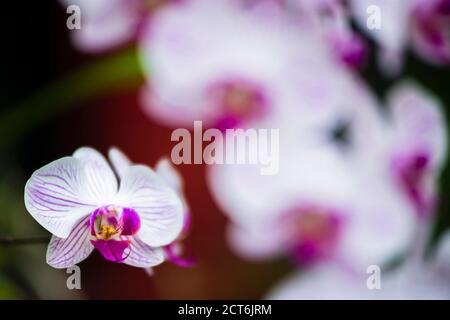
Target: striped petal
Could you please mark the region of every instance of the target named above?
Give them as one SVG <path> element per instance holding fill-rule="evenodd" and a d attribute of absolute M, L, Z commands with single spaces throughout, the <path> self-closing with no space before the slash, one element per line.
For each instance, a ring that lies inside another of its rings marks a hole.
<path fill-rule="evenodd" d="M 47 263 L 54 268 L 67 268 L 76 264 L 88 257 L 94 248 L 90 242 L 89 231 L 89 216 L 79 221 L 68 237 L 64 239 L 53 236 L 49 244 L 47 252 Z"/>
<path fill-rule="evenodd" d="M 83 167 L 83 163 L 79 160 L 71 157 L 67 157 L 55 161 L 34 172 L 32 176 L 28 181 L 25 187 L 25 194 L 24 199 L 27 210 L 42 226 L 54 235 L 60 238 L 64 238 L 68 237 L 71 231 L 78 221 L 84 216 L 88 215 L 96 206 L 96 201 L 87 191 L 85 187 L 88 183 Z"/>
<path fill-rule="evenodd" d="M 101 154 L 90 148 L 81 148 L 76 151 L 73 156 L 59 159 L 35 171 L 25 186 L 25 205 L 30 214 L 45 228 L 55 236 L 61 238 L 68 237 L 75 224 L 84 216 L 89 214 L 96 208 L 111 202 L 117 191 L 117 181 L 110 167 Z"/>
<path fill-rule="evenodd" d="M 183 216 L 182 201 L 175 191 L 162 180 L 156 173 L 146 166 L 136 165 L 138 166 L 131 166 L 123 178 L 121 182 L 117 200 L 122 207 L 132 208 L 139 214 L 141 221 L 141 226 L 138 235 L 142 241 L 151 246 L 156 247 L 167 245 L 176 239 L 181 232 L 183 221 Z"/>
<path fill-rule="evenodd" d="M 86 164 L 84 168 L 87 181 L 86 188 L 91 195 L 95 198 L 98 204 L 103 205 L 111 201 L 117 191 L 118 183 L 113 171 L 107 161 L 101 153 L 92 148 L 87 147 L 83 147 L 78 149 L 74 152 L 73 157 L 82 161 Z"/>
<path fill-rule="evenodd" d="M 132 266 L 143 268 L 147 268 L 155 266 L 161 264 L 164 260 L 164 256 L 162 250 L 159 248 L 154 248 L 149 246 L 142 241 L 134 237 L 130 241 L 130 251 L 127 258 L 122 262 Z"/>

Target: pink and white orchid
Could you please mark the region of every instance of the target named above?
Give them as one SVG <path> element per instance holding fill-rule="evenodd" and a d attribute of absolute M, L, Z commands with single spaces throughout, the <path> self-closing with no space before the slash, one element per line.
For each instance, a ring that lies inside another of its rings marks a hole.
<path fill-rule="evenodd" d="M 274 16 L 261 16 L 241 8 L 231 1 L 218 1 L 190 0 L 166 7 L 149 22 L 140 39 L 140 53 L 143 66 L 148 77 L 146 85 L 143 89 L 142 98 L 145 109 L 149 115 L 171 126 L 191 124 L 193 120 L 203 120 L 205 125 L 222 129 L 239 126 L 246 126 L 267 116 L 278 105 L 279 91 L 286 68 L 286 61 L 292 61 L 293 48 L 300 40 L 286 22 Z"/>
<path fill-rule="evenodd" d="M 350 13 L 348 9 L 341 0 L 282 0 L 277 2 L 291 15 L 295 17 L 300 24 L 301 28 L 306 28 L 313 32 L 317 32 L 337 59 L 342 63 L 351 67 L 357 67 L 365 62 L 367 54 L 366 42 L 351 28 L 350 21 Z"/>
<path fill-rule="evenodd" d="M 389 164 L 394 178 L 399 187 L 414 205 L 418 216 L 428 216 L 433 215 L 437 199 L 437 181 L 447 155 L 447 132 L 444 117 L 441 111 L 441 104 L 437 99 L 414 83 L 401 83 L 391 90 L 388 100 L 391 115 L 388 127 L 391 136 L 389 150 Z"/>
<path fill-rule="evenodd" d="M 142 4 L 140 0 L 60 0 L 64 6 L 75 5 L 79 6 L 81 11 L 81 28 L 78 30 L 72 30 L 71 35 L 75 46 L 80 50 L 92 53 L 102 52 L 119 46 L 132 39 L 136 34 L 139 24 L 140 17 L 142 13 Z"/>
<path fill-rule="evenodd" d="M 262 260 L 285 255 L 292 257 L 301 264 L 315 264 L 325 260 L 334 261 L 356 272 L 363 273 L 368 265 L 382 263 L 397 254 L 407 250 L 413 238 L 414 224 L 416 219 L 413 206 L 403 195 L 392 181 L 391 174 L 378 160 L 383 153 L 383 124 L 376 108 L 376 104 L 364 88 L 336 70 L 319 68 L 316 73 L 308 73 L 303 77 L 297 77 L 298 90 L 293 90 L 298 98 L 289 100 L 295 102 L 292 108 L 284 108 L 280 116 L 259 125 L 264 128 L 280 128 L 280 169 L 278 174 L 273 176 L 261 176 L 256 166 L 232 165 L 210 167 L 209 180 L 214 196 L 232 222 L 228 235 L 232 247 L 243 256 L 251 259 Z M 317 79 L 307 75 L 317 75 Z"/>
<path fill-rule="evenodd" d="M 151 15 L 154 10 L 165 2 L 174 1 L 178 0 L 59 0 L 66 7 L 73 5 L 77 5 L 81 11 L 81 29 L 71 30 L 72 39 L 74 44 L 79 50 L 90 53 L 100 53 L 120 46 L 138 37 L 140 32 L 142 22 L 146 16 Z"/>
<path fill-rule="evenodd" d="M 83 261 L 95 248 L 108 260 L 143 268 L 155 266 L 164 261 L 164 254 L 161 248 L 173 242 L 181 233 L 183 222 L 183 206 L 180 197 L 162 178 L 147 166 L 135 165 L 120 169 L 120 184 L 106 160 L 99 152 L 90 148 L 84 147 L 75 151 L 73 155 L 56 160 L 34 172 L 25 187 L 25 205 L 29 213 L 46 229 L 53 234 L 47 253 L 47 263 L 56 268 L 65 268 Z"/>
<path fill-rule="evenodd" d="M 195 263 L 192 258 L 184 258 L 181 256 L 183 252 L 182 241 L 188 234 L 190 230 L 191 220 L 191 215 L 187 203 L 183 194 L 183 179 L 167 158 L 163 158 L 155 165 L 155 172 L 179 195 L 182 200 L 183 206 L 183 225 L 182 230 L 178 237 L 171 243 L 161 248 L 164 253 L 165 259 L 181 267 L 192 267 Z M 109 158 L 115 170 L 120 178 L 124 175 L 127 169 L 133 165 L 133 164 L 123 152 L 116 148 L 111 148 L 109 151 Z"/>
<path fill-rule="evenodd" d="M 447 0 L 399 0 L 395 1 L 387 0 L 353 0 L 349 2 L 356 20 L 360 27 L 380 45 L 382 51 L 380 58 L 381 65 L 386 72 L 394 73 L 399 71 L 402 67 L 404 51 L 408 45 L 411 45 L 417 54 L 429 62 L 436 64 L 446 64 L 450 62 L 450 41 L 448 36 L 448 32 L 450 24 L 450 2 Z M 367 26 L 367 21 L 369 17 L 367 9 L 372 6 L 377 6 L 380 10 L 380 29 L 369 30 Z"/>
<path fill-rule="evenodd" d="M 398 268 L 391 271 L 380 269 L 380 289 L 370 290 L 367 285 L 367 281 L 371 273 L 363 275 L 350 273 L 336 265 L 324 264 L 318 266 L 305 272 L 298 272 L 288 277 L 275 286 L 267 295 L 267 299 L 285 299 L 289 300 L 300 299 L 356 299 L 360 300 L 387 299 L 406 299 L 421 300 L 425 299 L 440 300 L 450 300 L 450 233 L 446 232 L 441 238 L 431 257 L 425 261 L 421 261 L 417 266 L 414 261 L 406 261 Z"/>

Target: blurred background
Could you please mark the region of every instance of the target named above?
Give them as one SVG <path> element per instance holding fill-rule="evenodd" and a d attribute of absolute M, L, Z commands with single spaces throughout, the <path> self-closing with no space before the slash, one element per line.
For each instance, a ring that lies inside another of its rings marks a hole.
<path fill-rule="evenodd" d="M 83 54 L 72 45 L 66 25 L 67 13 L 58 1 L 32 2 L 3 2 L 0 33 L 2 42 L 1 57 L 0 116 L 0 236 L 26 237 L 48 235 L 26 211 L 23 201 L 23 189 L 26 181 L 36 169 L 56 159 L 70 154 L 80 146 L 92 146 L 105 154 L 110 146 L 118 146 L 135 162 L 154 165 L 161 156 L 168 155 L 175 143 L 170 141 L 171 129 L 145 116 L 139 102 L 139 90 L 144 79 L 139 67 L 133 44 L 127 44 L 101 55 Z M 225 239 L 226 217 L 216 204 L 207 186 L 205 165 L 181 165 L 176 167 L 184 179 L 186 196 L 192 212 L 192 228 L 185 243 L 198 259 L 195 268 L 182 268 L 166 263 L 156 268 L 154 276 L 150 277 L 141 269 L 107 262 L 97 251 L 80 264 L 82 272 L 82 290 L 66 290 L 66 271 L 54 269 L 45 263 L 46 243 L 28 245 L 0 246 L 0 299 L 227 299 L 262 298 L 273 284 L 296 267 L 287 259 L 277 259 L 263 263 L 249 262 L 232 253 Z M 448 67 L 435 67 L 408 53 L 405 62 L 404 76 L 413 78 L 440 97 L 448 120 L 450 101 L 450 73 Z M 450 169 L 446 166 L 439 181 L 441 198 L 438 210 L 438 222 L 433 233 L 434 239 L 450 225 L 450 177 Z M 373 50 L 369 50 L 368 61 L 360 72 L 380 98 L 394 81 L 381 75 L 376 65 Z M 369 49 L 375 44 L 368 40 Z M 107 69 L 112 65 L 117 67 L 113 70 Z M 116 73 L 124 68 L 129 71 Z"/>

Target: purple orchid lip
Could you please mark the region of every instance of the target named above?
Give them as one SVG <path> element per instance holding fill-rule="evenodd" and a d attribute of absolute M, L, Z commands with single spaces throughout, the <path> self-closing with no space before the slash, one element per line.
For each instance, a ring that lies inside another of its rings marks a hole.
<path fill-rule="evenodd" d="M 115 262 L 123 262 L 127 257 L 124 253 L 126 249 L 130 247 L 130 240 L 122 238 L 125 236 L 131 237 L 139 231 L 140 227 L 140 219 L 136 211 L 130 208 L 119 209 L 113 206 L 105 206 L 95 210 L 91 215 L 90 220 L 90 226 L 91 234 L 95 239 L 91 240 L 91 242 L 98 251 L 108 260 Z"/>
<path fill-rule="evenodd" d="M 330 256 L 338 241 L 341 233 L 343 218 L 342 214 L 336 210 L 324 208 L 319 206 L 311 205 L 306 205 L 287 212 L 283 217 L 281 222 L 285 227 L 286 233 L 286 244 L 290 251 L 295 261 L 301 264 L 309 264 L 320 259 Z"/>
<path fill-rule="evenodd" d="M 334 49 L 342 61 L 344 63 L 350 67 L 359 67 L 363 65 L 366 60 L 367 56 L 367 49 L 366 45 L 362 39 L 358 36 L 354 34 L 348 34 L 344 35 L 338 36 L 334 39 Z"/>
<path fill-rule="evenodd" d="M 423 151 L 419 151 L 404 155 L 395 157 L 393 161 L 393 168 L 394 174 L 399 181 L 401 187 L 414 205 L 419 216 L 424 216 L 433 211 L 432 209 L 434 201 L 434 199 L 427 199 L 427 196 L 424 194 L 423 185 L 424 180 L 430 169 L 430 158 L 428 153 Z"/>
<path fill-rule="evenodd" d="M 416 152 L 409 155 L 398 158 L 394 160 L 394 167 L 395 173 L 399 180 L 401 186 L 414 205 L 419 216 L 424 216 L 433 211 L 432 208 L 434 204 L 434 199 L 427 199 L 427 197 L 424 193 L 423 186 L 423 182 L 429 172 L 430 166 L 430 156 L 425 152 Z"/>
<path fill-rule="evenodd" d="M 215 106 L 220 111 L 214 127 L 222 131 L 230 128 L 234 128 L 254 118 L 258 118 L 262 116 L 267 112 L 269 104 L 266 92 L 261 85 L 236 77 L 232 77 L 229 79 L 218 82 L 211 86 L 207 90 L 207 96 L 211 97 Z"/>
<path fill-rule="evenodd" d="M 129 254 L 125 255 L 125 250 L 130 247 L 130 242 L 127 240 L 91 240 L 91 242 L 94 246 L 103 256 L 105 258 L 110 261 L 120 263 L 126 260 Z"/>

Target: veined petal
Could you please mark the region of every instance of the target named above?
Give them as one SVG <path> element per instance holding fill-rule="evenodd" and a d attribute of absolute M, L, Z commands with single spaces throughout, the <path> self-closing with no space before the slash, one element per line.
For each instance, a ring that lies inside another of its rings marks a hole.
<path fill-rule="evenodd" d="M 122 151 L 117 148 L 114 147 L 109 150 L 108 156 L 117 175 L 121 178 L 125 175 L 125 173 L 132 164 L 132 163 L 129 159 Z"/>
<path fill-rule="evenodd" d="M 78 221 L 84 216 L 88 215 L 96 206 L 96 200 L 86 187 L 90 184 L 89 183 L 83 162 L 72 157 L 66 157 L 55 161 L 35 171 L 25 186 L 25 193 L 24 197 L 25 205 L 29 213 L 46 229 L 59 238 L 64 238 L 68 237 L 71 231 Z"/>
<path fill-rule="evenodd" d="M 128 257 L 122 262 L 132 266 L 143 268 L 147 268 L 155 266 L 160 264 L 164 261 L 164 257 L 163 252 L 161 248 L 153 248 L 146 244 L 142 240 L 132 237 L 130 244 L 130 251 Z"/>
<path fill-rule="evenodd" d="M 126 174 L 122 179 L 117 199 L 118 203 L 123 207 L 132 208 L 139 214 L 141 221 L 141 226 L 138 235 L 143 242 L 151 246 L 156 247 L 167 245 L 176 239 L 182 230 L 183 219 L 182 202 L 179 196 L 156 173 L 146 166 L 137 165 L 130 167 Z"/>
<path fill-rule="evenodd" d="M 85 187 L 92 196 L 97 200 L 98 204 L 103 204 L 108 203 L 117 192 L 117 180 L 111 168 L 106 160 L 101 153 L 92 148 L 87 147 L 83 147 L 76 150 L 73 155 L 74 158 L 79 159 L 85 164 L 84 168 L 86 175 L 87 182 Z"/>
<path fill-rule="evenodd" d="M 88 257 L 94 248 L 90 242 L 89 223 L 89 216 L 80 220 L 66 239 L 60 238 L 53 236 L 49 244 L 47 252 L 47 263 L 54 268 L 67 268 L 76 264 Z"/>

